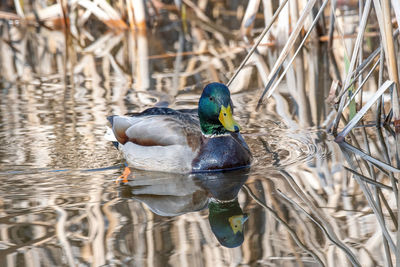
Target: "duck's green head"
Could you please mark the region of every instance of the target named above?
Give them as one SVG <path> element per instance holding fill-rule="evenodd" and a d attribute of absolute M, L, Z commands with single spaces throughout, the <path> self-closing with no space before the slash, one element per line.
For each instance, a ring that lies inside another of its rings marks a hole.
<path fill-rule="evenodd" d="M 240 126 L 235 122 L 232 115 L 233 111 L 232 102 L 231 102 L 229 89 L 223 84 L 219 83 L 210 83 L 204 88 L 203 92 L 199 101 L 198 109 L 198 113 L 200 121 L 201 129 L 204 134 L 223 134 L 228 131 L 233 132 L 237 132 L 240 130 Z"/>
<path fill-rule="evenodd" d="M 220 203 L 211 201 L 209 204 L 209 220 L 211 228 L 216 237 L 222 246 L 231 248 L 239 246 L 243 243 L 244 239 L 244 224 L 248 217 L 246 213 L 245 215 L 239 205 L 238 201 L 237 199 L 229 202 Z"/>

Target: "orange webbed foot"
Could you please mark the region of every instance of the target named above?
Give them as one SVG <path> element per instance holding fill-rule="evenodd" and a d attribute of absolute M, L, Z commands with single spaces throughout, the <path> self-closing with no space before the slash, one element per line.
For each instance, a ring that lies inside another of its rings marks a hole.
<path fill-rule="evenodd" d="M 123 183 L 128 183 L 128 177 L 131 173 L 131 171 L 129 167 L 125 167 L 125 168 L 121 176 L 118 177 L 115 182 L 117 185 L 122 180 Z"/>

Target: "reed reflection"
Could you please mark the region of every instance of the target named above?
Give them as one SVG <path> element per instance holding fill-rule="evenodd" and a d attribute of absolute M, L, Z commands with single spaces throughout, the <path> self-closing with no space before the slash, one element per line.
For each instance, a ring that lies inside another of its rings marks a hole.
<path fill-rule="evenodd" d="M 242 210 L 239 204 L 237 196 L 241 188 L 248 178 L 249 169 L 235 170 L 237 171 L 200 173 L 186 175 L 182 174 L 178 174 L 154 172 L 147 172 L 134 170 L 134 179 L 120 186 L 120 197 L 138 200 L 143 203 L 154 213 L 161 216 L 178 216 L 186 213 L 199 211 L 208 208 L 209 212 L 208 218 L 211 229 L 217 239 L 221 245 L 231 248 L 240 246 L 244 240 L 244 224 L 248 217 Z"/>

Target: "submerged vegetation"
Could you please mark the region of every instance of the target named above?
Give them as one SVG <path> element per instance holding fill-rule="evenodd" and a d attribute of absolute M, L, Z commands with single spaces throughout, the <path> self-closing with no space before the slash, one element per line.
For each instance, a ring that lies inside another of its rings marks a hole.
<path fill-rule="evenodd" d="M 399 194 L 400 162 L 399 46 L 400 2 L 396 0 L 289 0 L 252 0 L 246 1 L 188 0 L 169 1 L 149 0 L 87 0 L 31 1 L 8 0 L 0 2 L 0 83 L 4 107 L 9 107 L 3 95 L 12 100 L 23 87 L 32 114 L 40 114 L 40 98 L 47 94 L 54 94 L 55 106 L 62 105 L 66 114 L 88 89 L 94 96 L 94 106 L 86 107 L 95 115 L 97 106 L 104 104 L 103 98 L 117 106 L 114 111 L 124 113 L 164 102 L 182 106 L 191 106 L 186 93 L 198 94 L 205 84 L 216 80 L 230 86 L 238 116 L 246 117 L 245 125 L 267 128 L 257 132 L 243 130 L 246 136 L 259 141 L 252 148 L 268 154 L 276 170 L 275 177 L 282 177 L 290 191 L 290 196 L 270 184 L 262 171 L 251 175 L 254 183 L 244 185 L 246 194 L 265 209 L 275 228 L 264 230 L 262 242 L 265 247 L 259 264 L 273 263 L 276 258 L 290 258 L 300 265 L 310 262 L 331 266 L 368 266 L 400 264 Z M 268 131 L 269 121 L 279 121 L 294 132 L 306 129 L 316 142 L 324 144 L 330 152 L 327 159 L 316 156 L 304 168 L 288 167 L 277 159 L 281 157 L 279 135 Z M 252 247 L 258 245 L 246 240 L 242 248 L 243 258 L 253 260 Z M 15 118 L 5 109 L 0 109 L 0 122 L 14 122 Z M 273 246 L 274 238 L 281 233 L 288 243 Z M 40 124 L 47 119 L 38 120 L 28 116 L 27 124 Z M 70 264 L 73 259 L 70 250 L 66 255 Z M 41 92 L 31 92 L 35 86 L 41 86 Z M 30 154 L 20 146 L 20 154 Z M 276 136 L 266 142 L 264 136 Z M 67 120 L 76 121 L 75 113 Z M 261 185 L 260 193 L 253 184 Z M 247 235 L 252 239 L 257 230 Z M 84 128 L 89 135 L 92 129 Z M 97 115 L 94 119 L 103 122 Z"/>

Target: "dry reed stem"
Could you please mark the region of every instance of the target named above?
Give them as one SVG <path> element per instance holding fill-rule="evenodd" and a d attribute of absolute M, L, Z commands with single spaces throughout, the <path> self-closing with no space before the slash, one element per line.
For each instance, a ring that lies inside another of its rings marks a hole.
<path fill-rule="evenodd" d="M 367 0 L 367 1 L 364 8 L 362 19 L 361 18 L 359 30 L 355 44 L 353 50 L 349 67 L 348 72 L 346 77 L 341 91 L 338 95 L 342 95 L 343 91 L 347 88 L 351 80 L 351 74 L 353 71 L 357 58 L 361 42 L 362 42 L 364 33 L 366 28 L 368 18 L 371 6 L 371 1 L 373 0 Z M 345 102 L 346 96 L 341 96 L 340 101 L 337 114 L 334 122 L 334 126 L 332 131 L 334 135 L 336 135 L 338 127 L 343 110 Z"/>
<path fill-rule="evenodd" d="M 347 134 L 353 129 L 362 118 L 364 115 L 381 96 L 386 90 L 392 87 L 394 83 L 391 81 L 386 81 L 379 89 L 368 101 L 362 108 L 363 109 L 359 110 L 351 120 L 337 136 L 335 140 L 337 142 L 342 142 Z"/>
<path fill-rule="evenodd" d="M 374 213 L 384 235 L 388 243 L 391 250 L 396 254 L 396 246 L 392 239 L 386 226 L 384 218 L 380 216 L 379 211 L 377 207 L 377 205 L 371 194 L 368 187 L 362 182 L 360 177 L 358 175 L 354 175 L 354 176 L 361 188 L 370 206 L 374 212 Z M 349 152 L 344 148 L 348 148 L 347 143 L 343 142 L 340 147 L 343 147 L 345 151 L 345 157 L 352 169 L 356 168 L 353 161 L 350 156 Z"/>
<path fill-rule="evenodd" d="M 259 36 L 256 42 L 249 51 L 233 75 L 227 83 L 228 88 L 229 87 L 240 71 L 244 66 L 247 62 L 248 60 L 257 48 L 258 45 L 260 44 L 264 37 L 268 32 L 281 11 L 288 1 L 289 0 L 284 0 L 280 5 L 274 15 L 271 19 L 270 23 L 265 27 L 263 31 Z"/>
<path fill-rule="evenodd" d="M 269 88 L 272 84 L 277 76 L 280 69 L 281 69 L 283 62 L 288 54 L 290 50 L 293 46 L 302 28 L 306 18 L 308 16 L 316 1 L 313 0 L 308 1 L 301 14 L 299 19 L 296 24 L 285 45 L 280 54 L 276 62 L 272 68 L 269 74 L 267 87 L 260 93 L 258 99 L 259 99 L 257 104 L 256 109 L 258 109 L 262 103 L 264 95 L 265 95 Z M 269 91 L 267 97 L 269 97 L 272 95 L 273 91 Z"/>
<path fill-rule="evenodd" d="M 294 60 L 300 51 L 303 47 L 304 44 L 308 38 L 314 28 L 320 17 L 322 15 L 325 8 L 329 1 L 330 0 L 325 0 L 319 10 L 307 32 L 302 41 L 298 46 L 297 50 L 296 51 L 292 57 L 288 62 L 285 68 L 282 73 L 278 79 L 272 86 L 269 92 L 274 92 L 279 85 L 283 78 L 287 72 L 292 66 L 292 64 Z M 273 94 L 271 93 L 268 95 Z M 268 90 L 267 87 L 266 90 Z"/>

